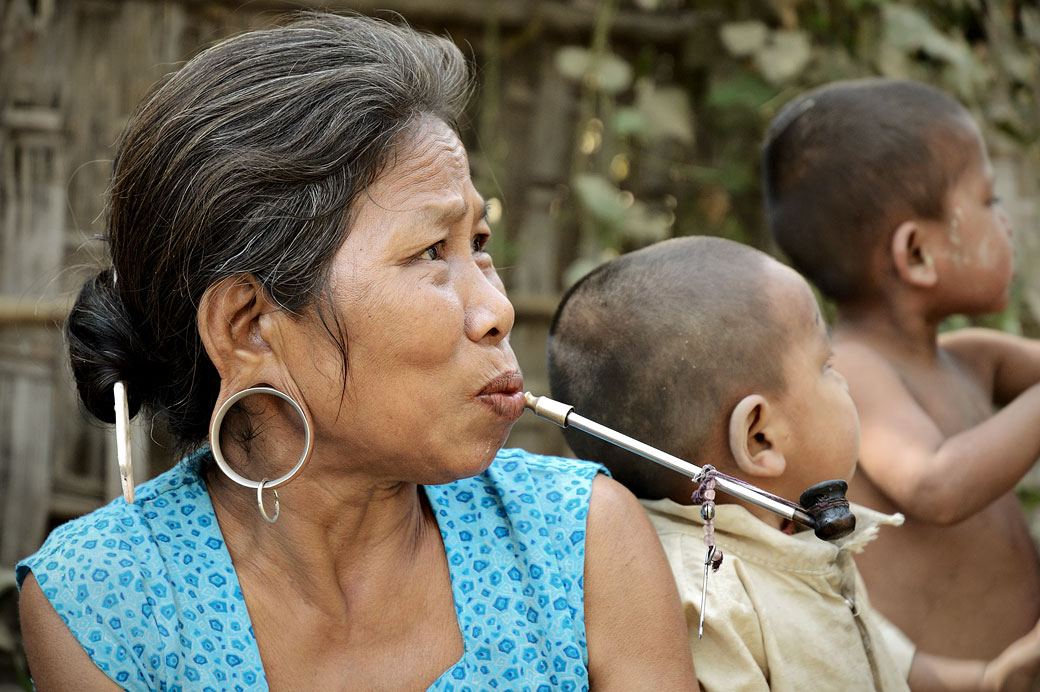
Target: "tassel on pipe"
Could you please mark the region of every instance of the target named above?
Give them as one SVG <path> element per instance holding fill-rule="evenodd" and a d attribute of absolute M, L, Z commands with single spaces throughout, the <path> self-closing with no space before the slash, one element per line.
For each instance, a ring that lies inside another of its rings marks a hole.
<path fill-rule="evenodd" d="M 821 506 L 814 508 L 821 521 L 817 521 L 805 509 L 789 505 L 752 486 L 739 483 L 724 476 L 716 476 L 716 487 L 731 495 L 815 530 L 816 536 L 828 540 L 839 538 L 851 532 L 855 525 L 855 518 L 848 510 L 843 494 L 848 485 L 843 481 L 830 481 L 814 486 L 801 495 L 803 499 L 809 497 Z M 697 466 L 575 413 L 572 406 L 541 396 L 537 397 L 526 391 L 524 404 L 537 415 L 562 427 L 572 427 L 674 470 L 695 480 L 701 473 L 701 468 Z M 843 509 L 835 505 L 844 505 Z"/>

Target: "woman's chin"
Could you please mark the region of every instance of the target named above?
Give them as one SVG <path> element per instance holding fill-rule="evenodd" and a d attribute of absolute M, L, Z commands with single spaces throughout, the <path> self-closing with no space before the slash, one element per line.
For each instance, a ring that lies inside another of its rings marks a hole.
<path fill-rule="evenodd" d="M 434 470 L 434 480 L 429 480 L 424 484 L 431 485 L 446 484 L 454 481 L 479 475 L 485 471 L 491 465 L 499 451 L 504 445 L 508 434 L 508 430 L 503 434 L 488 440 L 482 444 L 478 443 L 468 447 L 467 451 L 457 453 L 451 461 Z"/>

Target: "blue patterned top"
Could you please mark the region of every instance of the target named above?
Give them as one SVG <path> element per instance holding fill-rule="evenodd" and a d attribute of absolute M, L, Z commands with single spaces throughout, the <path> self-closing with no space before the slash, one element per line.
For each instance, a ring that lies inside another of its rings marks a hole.
<path fill-rule="evenodd" d="M 19 584 L 31 570 L 47 598 L 97 666 L 126 690 L 266 691 L 267 683 L 243 595 L 198 466 L 205 449 L 137 489 L 133 506 L 119 498 L 97 511 L 56 528 L 39 551 L 16 566 Z M 592 479 L 603 468 L 587 462 L 535 455 L 514 449 L 502 450 L 484 474 L 444 485 L 424 487 L 442 533 L 465 653 L 429 690 L 456 692 L 484 690 L 576 691 L 589 689 L 583 598 L 585 527 Z"/>

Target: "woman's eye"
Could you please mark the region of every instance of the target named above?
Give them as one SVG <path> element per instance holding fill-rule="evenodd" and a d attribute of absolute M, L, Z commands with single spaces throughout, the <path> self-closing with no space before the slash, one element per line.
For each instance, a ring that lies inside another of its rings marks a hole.
<path fill-rule="evenodd" d="M 993 194 L 988 201 L 988 206 L 998 206 L 1001 202 L 1001 198 Z"/>
<path fill-rule="evenodd" d="M 486 251 L 484 250 L 489 240 L 489 235 L 484 234 L 474 236 L 472 243 L 472 250 L 477 253 Z"/>
<path fill-rule="evenodd" d="M 422 259 L 434 261 L 439 260 L 443 258 L 444 242 L 440 241 L 422 251 L 418 257 Z"/>

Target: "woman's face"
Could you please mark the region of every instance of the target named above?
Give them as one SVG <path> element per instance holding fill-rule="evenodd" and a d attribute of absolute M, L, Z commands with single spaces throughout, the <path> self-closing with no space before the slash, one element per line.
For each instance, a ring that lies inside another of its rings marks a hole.
<path fill-rule="evenodd" d="M 490 234 L 483 200 L 471 183 L 467 154 L 454 132 L 441 121 L 427 119 L 418 124 L 383 174 L 360 199 L 350 233 L 333 260 L 330 289 L 348 344 L 346 389 L 343 393 L 341 353 L 316 318 L 295 334 L 299 354 L 314 354 L 288 366 L 311 410 L 316 429 L 316 454 L 342 455 L 338 463 L 391 480 L 435 484 L 479 473 L 489 464 L 523 411 L 522 380 L 508 337 L 515 315 L 485 247 Z"/>

